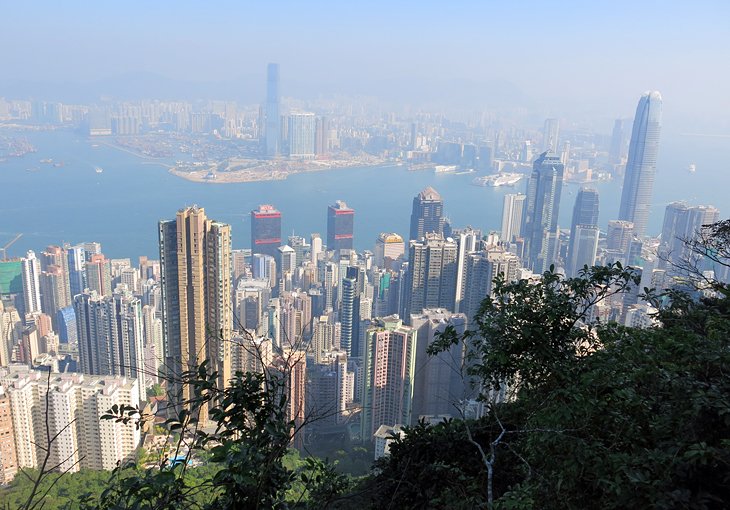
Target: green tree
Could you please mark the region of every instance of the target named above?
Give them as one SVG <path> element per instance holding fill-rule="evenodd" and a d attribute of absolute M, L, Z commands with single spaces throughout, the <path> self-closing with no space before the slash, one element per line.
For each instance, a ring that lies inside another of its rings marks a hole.
<path fill-rule="evenodd" d="M 550 270 L 539 281 L 497 282 L 494 295 L 483 302 L 472 330 L 461 337 L 448 330 L 430 351 L 447 349 L 455 342 L 464 342 L 470 356 L 469 372 L 481 386 L 485 413 L 479 420 L 457 420 L 447 425 L 413 427 L 391 445 L 391 457 L 380 464 L 380 472 L 369 481 L 372 508 L 385 501 L 397 501 L 400 508 L 449 508 L 455 505 L 504 509 L 553 508 L 725 508 L 730 496 L 730 306 L 725 285 L 713 281 L 714 294 L 697 300 L 676 291 L 660 296 L 647 296 L 660 308 L 657 327 L 639 330 L 593 319 L 596 304 L 619 295 L 639 282 L 633 270 L 616 266 L 586 268 L 579 278 L 566 279 Z"/>

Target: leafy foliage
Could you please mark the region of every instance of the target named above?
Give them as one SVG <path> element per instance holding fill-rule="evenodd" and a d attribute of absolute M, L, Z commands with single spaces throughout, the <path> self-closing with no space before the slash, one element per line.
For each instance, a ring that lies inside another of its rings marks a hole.
<path fill-rule="evenodd" d="M 715 296 L 698 300 L 675 291 L 654 301 L 668 304 L 659 312 L 660 327 L 641 330 L 592 320 L 591 306 L 638 283 L 633 271 L 617 266 L 586 269 L 580 278 L 566 279 L 550 271 L 538 282 L 497 283 L 495 295 L 483 301 L 474 330 L 460 337 L 451 331 L 441 338 L 432 352 L 463 340 L 471 356 L 471 372 L 483 384 L 486 415 L 478 421 L 457 421 L 447 426 L 454 437 L 444 440 L 446 425 L 412 428 L 409 435 L 391 445 L 391 458 L 381 464 L 382 471 L 373 479 L 374 509 L 383 501 L 398 501 L 402 508 L 446 508 L 466 500 L 466 506 L 509 509 L 656 508 L 724 509 L 730 498 L 730 308 L 725 285 L 715 283 Z M 506 381 L 512 390 L 511 399 L 496 400 L 494 390 L 503 388 Z M 462 489 L 461 476 L 471 484 Z M 453 458 L 447 449 L 456 448 Z"/>

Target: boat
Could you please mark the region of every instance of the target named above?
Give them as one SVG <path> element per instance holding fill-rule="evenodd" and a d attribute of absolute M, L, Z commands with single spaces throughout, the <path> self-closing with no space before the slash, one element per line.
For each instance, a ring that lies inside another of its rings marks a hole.
<path fill-rule="evenodd" d="M 41 158 L 40 163 L 47 164 L 52 164 L 53 162 L 53 160 L 49 158 L 50 159 L 42 159 Z"/>
<path fill-rule="evenodd" d="M 691 173 L 695 173 L 696 171 L 696 165 L 693 163 L 689 165 L 688 170 Z"/>
<path fill-rule="evenodd" d="M 103 173 L 103 169 L 101 167 L 95 166 L 94 169 L 97 174 L 99 174 Z"/>
<path fill-rule="evenodd" d="M 511 186 L 515 184 L 523 178 L 523 174 L 513 173 L 500 173 L 500 174 L 484 176 L 475 178 L 472 182 L 474 185 L 488 187 Z"/>
<path fill-rule="evenodd" d="M 456 165 L 436 165 L 434 168 L 434 172 L 438 174 L 441 173 L 452 173 L 456 171 L 457 167 Z"/>

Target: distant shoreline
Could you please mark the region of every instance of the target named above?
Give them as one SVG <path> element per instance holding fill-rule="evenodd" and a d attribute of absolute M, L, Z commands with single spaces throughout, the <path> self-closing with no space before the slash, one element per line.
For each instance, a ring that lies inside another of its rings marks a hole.
<path fill-rule="evenodd" d="M 171 174 L 189 181 L 199 183 L 222 184 L 271 181 L 285 180 L 292 175 L 306 173 L 338 170 L 352 168 L 373 168 L 388 163 L 382 159 L 372 160 L 340 160 L 318 161 L 314 160 L 302 161 L 262 161 L 260 164 L 239 170 L 220 170 L 216 168 L 208 167 L 190 171 L 182 170 L 177 167 L 172 167 L 167 171 Z"/>

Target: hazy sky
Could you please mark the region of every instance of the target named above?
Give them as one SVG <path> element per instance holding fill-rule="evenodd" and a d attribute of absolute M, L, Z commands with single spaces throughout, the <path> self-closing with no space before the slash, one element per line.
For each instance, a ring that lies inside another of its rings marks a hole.
<path fill-rule="evenodd" d="M 519 100 L 557 114 L 631 115 L 639 95 L 648 88 L 659 89 L 677 116 L 711 119 L 716 129 L 730 128 L 730 1 L 612 1 L 350 2 L 296 1 L 288 2 L 18 2 L 0 0 L 0 95 L 16 96 L 18 89 L 31 83 L 52 88 L 60 83 L 134 82 L 135 77 L 152 73 L 176 81 L 228 84 L 210 91 L 253 102 L 262 100 L 265 63 L 272 61 L 281 63 L 283 92 L 293 96 L 310 96 L 318 92 L 374 95 L 389 100 L 451 104 L 461 101 Z"/>

